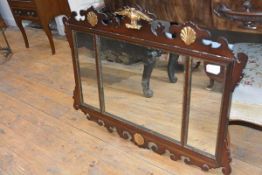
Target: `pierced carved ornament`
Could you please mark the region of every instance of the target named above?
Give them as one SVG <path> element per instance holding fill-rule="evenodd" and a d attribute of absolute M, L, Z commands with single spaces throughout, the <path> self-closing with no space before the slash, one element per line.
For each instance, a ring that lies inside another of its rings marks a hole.
<path fill-rule="evenodd" d="M 115 13 L 115 14 L 128 17 L 129 19 L 130 17 L 131 23 L 129 24 L 125 24 L 127 28 L 132 29 L 140 30 L 142 26 L 137 23 L 141 20 L 144 20 L 150 22 L 153 20 L 147 15 L 138 10 L 137 10 L 134 8 L 124 8 L 126 9 L 116 12 Z"/>
<path fill-rule="evenodd" d="M 93 12 L 92 11 L 88 13 L 87 16 L 87 20 L 92 27 L 96 26 L 98 23 L 98 19 L 97 15 Z"/>
<path fill-rule="evenodd" d="M 135 135 L 134 133 L 134 140 L 136 144 L 140 146 L 144 145 L 145 141 L 143 136 L 140 134 L 136 133 Z"/>
<path fill-rule="evenodd" d="M 194 43 L 196 39 L 196 32 L 190 27 L 184 27 L 181 31 L 180 36 L 182 40 L 183 40 L 186 45 L 190 45 Z"/>

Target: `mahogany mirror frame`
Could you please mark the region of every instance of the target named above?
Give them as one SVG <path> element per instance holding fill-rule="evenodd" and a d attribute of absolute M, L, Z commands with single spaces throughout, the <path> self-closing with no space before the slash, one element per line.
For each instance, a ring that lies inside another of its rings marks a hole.
<path fill-rule="evenodd" d="M 209 32 L 201 29 L 191 21 L 181 25 L 172 24 L 167 28 L 159 22 L 159 24 L 153 31 L 150 22 L 142 20 L 138 23 L 143 27 L 139 30 L 131 29 L 127 28 L 125 24 L 131 21 L 125 17 L 120 19 L 114 14 L 104 14 L 97 11 L 92 7 L 79 13 L 86 19 L 80 21 L 76 20 L 77 13 L 73 12 L 70 18 L 64 18 L 64 22 L 68 41 L 71 48 L 75 80 L 74 101 L 74 108 L 83 112 L 89 120 L 97 122 L 100 125 L 106 127 L 109 132 L 117 132 L 121 138 L 127 139 L 133 142 L 138 146 L 142 148 L 148 148 L 159 154 L 165 154 L 168 150 L 171 160 L 181 160 L 188 164 L 196 165 L 206 172 L 210 169 L 222 167 L 223 174 L 231 174 L 231 169 L 230 165 L 231 159 L 230 155 L 228 131 L 229 115 L 231 100 L 231 95 L 240 77 L 234 75 L 236 65 L 239 64 L 240 59 L 247 56 L 241 53 L 235 56 L 228 46 L 227 40 L 223 38 L 219 38 L 217 42 L 221 44 L 219 48 L 213 48 L 209 45 L 204 45 L 202 41 L 211 37 Z M 181 143 L 177 143 L 166 138 L 158 135 L 130 122 L 126 122 L 105 112 L 104 105 L 103 96 L 102 77 L 98 59 L 99 52 L 98 48 L 99 42 L 97 42 L 99 36 L 125 41 L 134 44 L 138 44 L 184 55 L 191 57 L 195 57 L 224 66 L 224 89 L 221 104 L 221 111 L 219 121 L 217 140 L 216 153 L 213 157 L 199 152 L 186 146 L 188 130 L 189 110 L 190 84 L 190 59 L 187 59 L 186 64 L 184 95 L 183 113 L 181 135 Z M 83 103 L 80 81 L 78 55 L 76 48 L 75 37 L 75 32 L 85 32 L 93 36 L 94 46 L 96 58 L 96 71 L 98 79 L 98 86 L 100 105 L 100 112 Z M 186 29 L 191 29 L 195 32 L 194 39 L 190 44 L 181 35 L 182 31 Z M 167 38 L 165 34 L 166 30 L 178 37 L 173 38 Z M 150 13 L 142 9 L 137 9 L 144 14 L 152 15 Z"/>

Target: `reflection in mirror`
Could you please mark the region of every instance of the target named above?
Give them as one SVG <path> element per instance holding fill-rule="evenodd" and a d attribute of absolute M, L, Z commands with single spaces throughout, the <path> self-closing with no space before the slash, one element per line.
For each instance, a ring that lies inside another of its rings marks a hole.
<path fill-rule="evenodd" d="M 100 104 L 99 102 L 98 83 L 97 79 L 96 66 L 95 52 L 94 45 L 93 35 L 83 32 L 75 32 L 76 51 L 77 51 L 78 57 L 80 76 L 83 100 L 84 103 L 99 109 Z"/>
<path fill-rule="evenodd" d="M 191 86 L 191 96 L 189 117 L 188 138 L 187 144 L 192 147 L 196 148 L 212 155 L 215 155 L 216 147 L 217 136 L 218 126 L 220 115 L 221 103 L 223 90 L 224 76 L 224 67 L 213 63 L 204 61 L 202 64 L 198 64 L 199 60 L 192 57 L 191 62 L 192 70 L 191 75 L 192 79 Z M 196 64 L 200 66 L 196 67 Z"/>
<path fill-rule="evenodd" d="M 169 81 L 167 71 L 169 54 L 163 51 L 131 44 L 103 37 L 100 37 L 100 43 L 99 56 L 101 59 L 105 106 L 105 112 L 122 119 L 165 136 L 173 140 L 180 141 L 183 103 L 184 74 L 183 70 L 178 70 L 175 74 L 175 78 L 170 75 L 170 79 Z M 178 61 L 178 55 L 172 53 L 171 57 L 173 61 Z M 171 70 L 170 74 L 174 74 Z"/>

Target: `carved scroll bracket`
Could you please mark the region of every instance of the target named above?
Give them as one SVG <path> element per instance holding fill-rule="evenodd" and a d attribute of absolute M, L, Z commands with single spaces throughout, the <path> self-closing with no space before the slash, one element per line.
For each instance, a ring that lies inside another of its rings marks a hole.
<path fill-rule="evenodd" d="M 153 139 L 149 136 L 135 130 L 134 129 L 126 128 L 123 126 L 119 125 L 115 125 L 111 120 L 103 119 L 94 112 L 81 108 L 79 109 L 86 114 L 87 118 L 87 119 L 95 122 L 100 126 L 104 127 L 111 133 L 115 132 L 122 138 L 132 142 L 138 146 L 142 148 L 145 148 L 153 151 L 158 154 L 168 156 L 171 160 L 176 161 L 181 161 L 188 165 L 195 165 L 199 167 L 204 171 L 209 171 L 210 169 L 217 168 L 217 165 L 213 165 L 208 163 L 209 162 L 205 163 L 204 162 L 197 158 L 195 158 L 186 153 L 185 154 L 182 152 L 174 148 L 168 147 L 167 148 L 165 144 L 158 143 Z M 225 171 L 229 172 L 227 168 L 231 166 L 226 164 L 228 162 L 225 162 L 224 172 Z M 228 152 L 226 152 L 226 157 L 228 154 Z M 227 175 L 229 174 L 224 174 Z"/>

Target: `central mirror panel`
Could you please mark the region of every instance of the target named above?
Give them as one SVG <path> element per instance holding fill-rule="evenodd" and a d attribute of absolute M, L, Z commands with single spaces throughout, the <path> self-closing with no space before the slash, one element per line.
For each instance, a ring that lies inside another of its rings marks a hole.
<path fill-rule="evenodd" d="M 183 105 L 184 83 L 185 78 L 183 69 L 177 71 L 172 81 L 169 80 L 167 71 L 170 54 L 162 50 L 131 44 L 126 42 L 104 37 L 99 37 L 98 41 L 100 46 L 98 56 L 101 62 L 102 77 L 104 94 L 105 112 L 120 119 L 139 126 L 174 141 L 180 142 Z M 178 55 L 172 54 L 173 59 L 178 59 Z"/>

